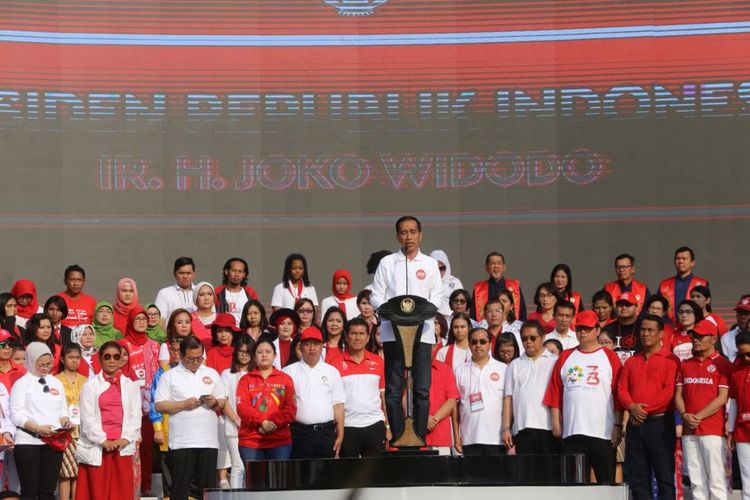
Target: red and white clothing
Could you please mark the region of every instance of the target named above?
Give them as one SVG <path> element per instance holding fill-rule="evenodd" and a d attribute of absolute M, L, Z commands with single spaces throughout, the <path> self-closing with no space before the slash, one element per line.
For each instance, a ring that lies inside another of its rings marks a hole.
<path fill-rule="evenodd" d="M 622 370 L 618 386 L 618 398 L 623 408 L 627 409 L 634 403 L 646 403 L 645 411 L 650 415 L 656 415 L 673 410 L 674 385 L 680 365 L 680 360 L 667 349 L 663 348 L 657 352 L 652 354 L 647 358 L 643 352 L 638 352 L 626 361 Z"/>
<path fill-rule="evenodd" d="M 689 358 L 682 363 L 677 379 L 676 386 L 682 386 L 682 395 L 685 405 L 685 412 L 693 414 L 700 411 L 718 396 L 720 388 L 729 388 L 729 382 L 732 372 L 732 364 L 723 356 L 717 352 L 703 360 L 696 357 Z M 695 430 L 684 429 L 684 434 L 701 435 L 709 435 L 724 436 L 724 428 L 725 408 L 721 407 L 716 413 L 703 419 Z"/>
<path fill-rule="evenodd" d="M 364 358 L 358 363 L 353 360 L 347 350 L 342 355 L 334 360 L 332 364 L 338 370 L 341 375 L 346 396 L 345 409 L 345 426 L 361 428 L 367 427 L 385 419 L 382 407 L 381 396 L 385 389 L 384 361 L 381 357 L 368 351 L 364 351 Z"/>
<path fill-rule="evenodd" d="M 540 322 L 544 330 L 545 334 L 548 334 L 555 331 L 556 325 L 556 321 L 553 316 L 549 321 L 544 320 L 542 313 L 535 312 L 528 315 L 528 320 L 536 320 Z"/>
<path fill-rule="evenodd" d="M 691 336 L 685 331 L 675 331 L 671 339 L 671 351 L 681 362 L 693 357 L 692 350 L 693 348 Z"/>
<path fill-rule="evenodd" d="M 575 435 L 581 435 L 603 439 L 610 439 L 615 421 L 615 411 L 621 410 L 615 394 L 622 365 L 616 353 L 610 349 L 600 348 L 592 352 L 583 352 L 579 348 L 563 351 L 556 363 L 544 399 L 544 404 L 552 408 L 562 409 L 563 431 L 563 438 Z"/>
<path fill-rule="evenodd" d="M 750 365 L 736 365 L 730 381 L 729 428 L 734 434 L 743 487 L 742 494 L 742 500 L 750 500 Z"/>
<path fill-rule="evenodd" d="M 462 445 L 482 444 L 493 445 L 502 445 L 501 434 L 506 365 L 490 357 L 486 364 L 481 368 L 471 360 L 455 370 L 456 383 L 460 394 L 460 400 L 459 413 L 461 440 Z"/>
<path fill-rule="evenodd" d="M 275 367 L 268 377 L 264 379 L 260 372 L 256 369 L 249 372 L 242 377 L 238 383 L 236 397 L 236 407 L 237 413 L 241 420 L 241 426 L 239 430 L 239 446 L 256 449 L 262 449 L 275 448 L 291 444 L 291 435 L 290 424 L 294 421 L 296 414 L 295 388 L 292 378 Z M 260 434 L 257 429 L 266 419 L 277 425 L 277 430 L 270 433 Z"/>
<path fill-rule="evenodd" d="M 722 317 L 714 313 L 707 313 L 705 317 L 708 321 L 710 321 L 716 325 L 718 331 L 720 336 L 722 336 L 728 331 L 728 327 Z"/>
<path fill-rule="evenodd" d="M 516 435 L 519 431 L 529 428 L 534 429 L 551 430 L 551 419 L 550 410 L 543 402 L 547 387 L 556 362 L 559 357 L 544 349 L 543 353 L 535 360 L 529 358 L 525 352 L 511 362 L 505 374 L 505 396 L 512 396 L 513 419 L 512 434 Z"/>
<path fill-rule="evenodd" d="M 345 311 L 347 321 L 357 317 L 360 314 L 357 305 L 357 298 L 353 297 L 345 299 L 342 301 L 333 296 L 325 297 L 321 302 L 320 307 L 321 314 L 324 314 L 330 307 L 337 307 Z"/>
<path fill-rule="evenodd" d="M 18 364 L 11 360 L 9 360 L 10 366 L 9 370 L 5 372 L 0 372 L 0 381 L 6 388 L 9 394 L 15 382 L 19 379 L 26 373 L 26 369 L 22 366 Z"/>
<path fill-rule="evenodd" d="M 194 311 L 196 308 L 194 301 L 195 284 L 191 284 L 190 289 L 182 289 L 177 283 L 159 290 L 154 302 L 161 314 L 162 319 L 167 320 L 175 309 L 182 308 L 190 312 Z"/>
<path fill-rule="evenodd" d="M 242 287 L 238 292 L 232 292 L 227 289 L 225 285 L 220 285 L 215 288 L 215 307 L 217 312 L 224 312 L 232 314 L 235 319 L 236 325 L 240 324 L 243 309 L 246 303 L 250 300 L 257 300 L 257 293 L 251 286 Z"/>
<path fill-rule="evenodd" d="M 297 302 L 302 298 L 307 298 L 311 300 L 316 307 L 318 304 L 318 299 L 314 286 L 304 286 L 300 280 L 299 287 L 290 283 L 286 288 L 283 283 L 277 284 L 273 291 L 271 302 L 272 307 L 285 308 L 293 309 Z"/>
<path fill-rule="evenodd" d="M 62 325 L 73 328 L 81 324 L 92 324 L 94 319 L 94 312 L 96 304 L 95 298 L 82 292 L 74 298 L 69 296 L 66 291 L 56 294 L 63 298 L 68 308 L 68 316 L 62 320 Z"/>
<path fill-rule="evenodd" d="M 457 387 L 453 370 L 449 365 L 433 359 L 432 364 L 431 382 L 429 394 L 429 414 L 434 415 L 447 400 L 460 398 L 460 394 Z M 434 429 L 428 433 L 425 439 L 427 445 L 435 447 L 450 447 L 452 443 L 451 421 L 450 414 L 441 420 L 440 420 Z"/>
<path fill-rule="evenodd" d="M 451 367 L 454 372 L 457 367 L 466 363 L 472 356 L 469 348 L 464 349 L 459 347 L 454 343 L 441 348 L 436 355 L 437 360 L 446 364 Z"/>

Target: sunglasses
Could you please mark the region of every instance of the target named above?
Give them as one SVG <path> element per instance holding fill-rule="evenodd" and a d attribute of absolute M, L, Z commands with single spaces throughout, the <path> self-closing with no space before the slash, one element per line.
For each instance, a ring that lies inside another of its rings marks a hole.
<path fill-rule="evenodd" d="M 453 300 L 453 303 L 458 304 L 466 304 L 467 302 L 466 300 L 461 298 L 458 298 Z"/>
<path fill-rule="evenodd" d="M 44 378 L 40 378 L 38 381 L 42 386 L 43 384 L 43 392 L 46 393 L 44 394 L 49 393 L 50 389 L 45 379 Z"/>
<path fill-rule="evenodd" d="M 121 355 L 119 354 L 105 354 L 101 357 L 103 357 L 103 360 L 108 361 L 114 359 L 115 361 L 119 361 L 121 359 Z"/>
<path fill-rule="evenodd" d="M 490 341 L 486 339 L 473 339 L 475 340 L 471 340 L 470 343 L 472 345 L 484 345 L 489 343 Z"/>
<path fill-rule="evenodd" d="M 521 336 L 522 343 L 523 342 L 528 342 L 526 341 L 534 342 L 541 337 L 537 336 Z"/>
<path fill-rule="evenodd" d="M 12 347 L 12 344 L 9 342 L 8 342 L 2 341 L 4 342 L 0 342 L 0 349 L 8 348 Z"/>

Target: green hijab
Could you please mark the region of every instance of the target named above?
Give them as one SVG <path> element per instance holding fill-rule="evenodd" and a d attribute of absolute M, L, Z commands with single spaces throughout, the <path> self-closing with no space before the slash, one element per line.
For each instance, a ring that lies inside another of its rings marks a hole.
<path fill-rule="evenodd" d="M 161 324 L 161 320 L 154 326 L 148 326 L 146 333 L 149 338 L 159 343 L 163 343 L 167 341 L 167 335 Z M 159 310 L 158 306 L 154 304 L 147 304 L 144 309 L 144 310 L 148 311 L 148 309 L 153 307 Z"/>
<path fill-rule="evenodd" d="M 112 303 L 105 301 L 101 301 L 95 305 L 93 326 L 95 331 L 95 346 L 97 350 L 107 341 L 116 341 L 123 338 L 123 334 L 113 326 L 114 314 L 112 315 L 112 319 L 106 324 L 99 323 L 97 317 L 97 313 L 102 307 L 106 307 L 115 312 Z"/>

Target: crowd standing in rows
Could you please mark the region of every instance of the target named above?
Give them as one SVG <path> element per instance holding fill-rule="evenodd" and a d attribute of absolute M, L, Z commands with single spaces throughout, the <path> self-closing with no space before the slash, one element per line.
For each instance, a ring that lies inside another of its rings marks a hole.
<path fill-rule="evenodd" d="M 159 462 L 165 497 L 182 500 L 211 487 L 244 487 L 244 460 L 377 456 L 403 431 L 403 365 L 390 323 L 378 319 L 376 308 L 397 294 L 410 293 L 433 301 L 441 314 L 426 323 L 414 353 L 415 432 L 441 453 L 471 455 L 546 453 L 583 453 L 593 469 L 592 480 L 614 483 L 619 462 L 635 499 L 681 497 L 683 462 L 694 499 L 727 498 L 730 449 L 736 449 L 747 500 L 750 493 L 750 296 L 742 296 L 736 307 L 736 324 L 731 329 L 712 311 L 709 281 L 693 275 L 694 251 L 683 246 L 674 253 L 675 275 L 660 281 L 655 293 L 634 278 L 636 258 L 625 253 L 614 258 L 616 278 L 593 294 L 590 311 L 572 284 L 572 270 L 565 264 L 554 265 L 548 282 L 537 285 L 532 299 L 536 310 L 528 313 L 520 282 L 506 276 L 505 256 L 492 251 L 485 260 L 488 277 L 467 290 L 451 272 L 448 256 L 438 249 L 429 256 L 421 253 L 422 223 L 406 216 L 395 224 L 400 250 L 374 254 L 367 267 L 375 280 L 354 296 L 350 272 L 340 269 L 332 275 L 332 294 L 319 302 L 304 255 L 292 253 L 285 261 L 282 281 L 274 288 L 269 312 L 248 283 L 248 265 L 241 257 L 227 260 L 219 287 L 205 281 L 194 284 L 195 264 L 188 256 L 175 260 L 174 284 L 160 290 L 153 303 L 141 304 L 135 280 L 123 277 L 117 284 L 113 302 L 98 301 L 84 292 L 85 270 L 73 264 L 64 271 L 66 290 L 39 304 L 34 282 L 19 279 L 0 299 L 0 429 L 5 457 L 2 476 L 5 488 L 20 488 L 21 499 L 92 498 L 131 499 L 150 493 L 154 459 Z"/>

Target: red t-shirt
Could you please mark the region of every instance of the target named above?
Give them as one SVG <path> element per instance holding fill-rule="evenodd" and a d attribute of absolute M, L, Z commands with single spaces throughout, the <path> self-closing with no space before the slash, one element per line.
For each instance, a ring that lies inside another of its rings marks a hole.
<path fill-rule="evenodd" d="M 736 365 L 730 381 L 729 397 L 736 400 L 737 406 L 737 416 L 735 426 L 734 435 L 736 442 L 750 442 L 750 365 L 743 364 L 741 365 Z"/>
<path fill-rule="evenodd" d="M 227 346 L 212 346 L 208 351 L 206 362 L 207 366 L 215 370 L 220 374 L 226 369 L 231 368 L 233 353 L 233 349 L 231 345 Z"/>
<path fill-rule="evenodd" d="M 545 334 L 551 333 L 556 327 L 556 321 L 553 317 L 550 321 L 546 321 L 542 318 L 541 313 L 534 312 L 528 315 L 528 320 L 532 320 L 532 319 L 536 320 L 540 322 L 544 329 Z"/>
<path fill-rule="evenodd" d="M 663 348 L 648 358 L 642 352 L 638 352 L 626 361 L 620 375 L 618 386 L 618 397 L 621 405 L 626 410 L 632 403 L 643 403 L 647 404 L 646 410 L 648 414 L 654 415 L 671 411 L 673 407 L 674 386 L 680 363 L 678 358 L 667 349 Z"/>
<path fill-rule="evenodd" d="M 63 325 L 73 328 L 81 324 L 92 324 L 94 319 L 94 311 L 96 304 L 95 298 L 84 293 L 80 293 L 77 297 L 73 298 L 68 295 L 66 291 L 56 294 L 64 299 L 68 308 L 68 314 L 66 318 L 61 321 Z"/>
<path fill-rule="evenodd" d="M 429 398 L 430 403 L 429 410 L 429 415 L 434 415 L 445 402 L 450 399 L 460 399 L 460 394 L 457 388 L 454 374 L 452 369 L 446 364 L 434 359 L 432 361 L 432 379 L 430 387 Z M 450 447 L 452 444 L 451 435 L 450 415 L 441 420 L 433 430 L 426 435 L 426 444 L 429 446 Z"/>
<path fill-rule="evenodd" d="M 0 381 L 6 388 L 9 394 L 14 383 L 26 373 L 26 369 L 22 366 L 18 364 L 11 360 L 9 360 L 10 364 L 10 370 L 6 372 L 0 372 Z"/>
<path fill-rule="evenodd" d="M 728 359 L 717 352 L 702 361 L 695 356 L 683 361 L 678 375 L 676 385 L 684 387 L 682 393 L 686 412 L 695 414 L 700 411 L 713 400 L 717 397 L 720 388 L 728 388 L 732 372 L 732 366 Z M 724 425 L 725 409 L 723 406 L 712 415 L 703 419 L 695 430 L 690 430 L 684 427 L 684 434 L 701 435 L 724 435 Z"/>
<path fill-rule="evenodd" d="M 272 373 L 265 380 L 257 369 L 250 371 L 239 380 L 236 391 L 236 411 L 242 422 L 239 432 L 239 445 L 243 447 L 262 449 L 274 448 L 291 444 L 291 433 L 289 425 L 294 421 L 296 414 L 296 406 L 294 384 L 292 378 L 285 373 L 274 368 Z M 265 434 L 260 434 L 257 429 L 265 419 L 276 423 L 277 431 Z"/>

